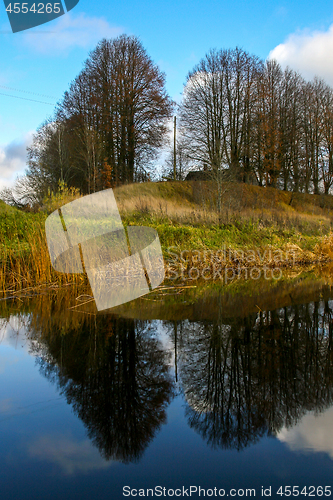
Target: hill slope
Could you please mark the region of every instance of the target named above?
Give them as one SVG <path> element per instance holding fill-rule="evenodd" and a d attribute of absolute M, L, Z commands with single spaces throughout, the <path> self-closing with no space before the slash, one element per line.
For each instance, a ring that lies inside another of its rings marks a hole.
<path fill-rule="evenodd" d="M 223 186 L 223 194 L 221 200 L 221 212 L 217 213 L 217 193 L 212 182 L 171 182 L 136 184 L 116 188 L 114 192 L 122 216 L 128 224 L 139 223 L 156 227 L 164 246 L 175 245 L 179 248 L 190 245 L 202 248 L 218 248 L 225 244 L 238 248 L 271 245 L 281 247 L 287 242 L 296 244 L 305 250 L 312 250 L 322 237 L 330 234 L 333 222 L 333 198 L 329 196 L 318 196 L 306 194 L 285 192 L 275 189 L 243 184 L 227 183 Z"/>
<path fill-rule="evenodd" d="M 114 192 L 124 225 L 154 226 L 159 235 L 167 268 L 171 273 L 184 276 L 183 271 L 187 272 L 195 266 L 200 270 L 209 269 L 213 278 L 216 267 L 238 269 L 267 266 L 271 268 L 291 266 L 295 264 L 309 264 L 333 260 L 333 239 L 331 232 L 333 221 L 333 198 L 329 196 L 318 196 L 285 192 L 270 188 L 231 183 L 224 184 L 220 213 L 216 211 L 217 195 L 214 185 L 210 182 L 193 181 L 189 182 L 170 182 L 135 184 L 115 188 Z M 44 221 L 47 215 L 45 211 L 35 214 L 22 212 L 0 201 L 0 291 L 38 285 L 42 282 L 63 282 L 83 280 L 81 275 L 63 275 L 54 271 L 51 266 L 45 239 Z M 60 197 L 52 198 L 49 208 L 53 210 L 69 201 Z"/>

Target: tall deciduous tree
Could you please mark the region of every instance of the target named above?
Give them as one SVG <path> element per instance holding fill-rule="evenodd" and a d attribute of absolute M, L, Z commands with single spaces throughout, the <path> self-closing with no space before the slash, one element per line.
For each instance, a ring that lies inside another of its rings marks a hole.
<path fill-rule="evenodd" d="M 165 76 L 153 62 L 137 37 L 123 35 L 113 40 L 102 40 L 90 54 L 81 72 L 72 83 L 69 90 L 57 107 L 55 118 L 39 128 L 29 152 L 29 163 L 28 174 L 30 178 L 43 179 L 44 183 L 53 189 L 61 179 L 70 186 L 79 187 L 84 194 L 100 190 L 107 186 L 137 181 L 147 177 L 147 170 L 163 144 L 167 130 L 167 121 L 172 113 L 172 103 L 165 89 Z"/>
<path fill-rule="evenodd" d="M 251 133 L 252 123 L 254 119 L 254 104 L 257 97 L 256 90 L 256 83 L 259 75 L 262 71 L 262 65 L 258 58 L 237 48 L 233 50 L 212 51 L 189 73 L 180 112 L 181 123 L 185 131 L 185 135 L 191 145 L 189 155 L 195 160 L 204 164 L 208 165 L 215 177 L 223 170 L 228 170 L 229 176 L 242 181 L 250 181 L 252 171 L 253 150 Z"/>
<path fill-rule="evenodd" d="M 141 170 L 146 168 L 158 149 L 162 146 L 166 130 L 166 120 L 171 116 L 172 104 L 166 92 L 164 75 L 152 61 L 137 38 L 123 35 L 113 40 L 102 40 L 90 55 L 82 72 L 73 83 L 60 104 L 58 114 L 61 120 L 67 120 L 76 115 L 81 117 L 81 126 L 87 131 L 94 130 L 98 135 L 102 146 L 101 159 L 111 167 L 114 184 L 135 181 Z"/>
<path fill-rule="evenodd" d="M 189 149 L 187 153 L 215 181 L 219 198 L 222 192 L 220 188 L 223 179 L 227 178 L 245 182 L 255 182 L 262 186 L 278 187 L 288 190 L 328 194 L 333 185 L 333 90 L 324 82 L 317 78 L 308 83 L 296 72 L 287 67 L 284 72 L 275 60 L 263 62 L 240 49 L 231 50 L 210 51 L 188 75 L 180 110 L 181 126 Z"/>

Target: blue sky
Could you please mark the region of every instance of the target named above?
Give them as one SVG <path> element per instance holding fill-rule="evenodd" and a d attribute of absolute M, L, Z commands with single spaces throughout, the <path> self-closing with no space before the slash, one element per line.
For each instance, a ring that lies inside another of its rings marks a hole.
<path fill-rule="evenodd" d="M 122 33 L 133 34 L 139 37 L 150 56 L 166 74 L 167 90 L 173 99 L 179 101 L 187 73 L 205 54 L 210 48 L 231 48 L 238 46 L 264 59 L 273 55 L 284 66 L 288 65 L 298 70 L 308 79 L 318 74 L 333 86 L 333 3 L 320 0 L 316 2 L 292 0 L 288 2 L 245 0 L 209 0 L 202 2 L 195 0 L 157 0 L 153 2 L 133 1 L 81 0 L 72 11 L 44 25 L 19 33 L 12 33 L 3 2 L 0 0 L 0 188 L 11 184 L 15 178 L 25 168 L 25 148 L 30 143 L 33 132 L 53 111 L 53 104 L 60 100 L 64 92 L 79 72 L 89 53 L 101 38 L 111 38 Z M 39 103 L 22 99 L 18 97 L 43 101 Z"/>

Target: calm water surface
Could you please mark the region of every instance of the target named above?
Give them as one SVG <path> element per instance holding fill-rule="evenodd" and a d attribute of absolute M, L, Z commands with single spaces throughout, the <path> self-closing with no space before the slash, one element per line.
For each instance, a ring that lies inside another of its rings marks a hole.
<path fill-rule="evenodd" d="M 272 498 L 284 498 L 276 493 L 280 486 L 333 486 L 333 290 L 329 280 L 306 274 L 276 283 L 239 283 L 226 287 L 166 288 L 108 313 L 96 314 L 93 303 L 84 304 L 88 297 L 75 300 L 67 291 L 17 300 L 0 301 L 0 499 L 122 499 L 124 485 L 139 491 L 159 486 L 174 490 L 195 486 L 207 489 L 224 489 L 226 497 L 232 489 L 255 489 L 257 497 L 262 497 L 261 488 L 272 488 Z M 242 498 L 241 490 L 234 498 Z"/>

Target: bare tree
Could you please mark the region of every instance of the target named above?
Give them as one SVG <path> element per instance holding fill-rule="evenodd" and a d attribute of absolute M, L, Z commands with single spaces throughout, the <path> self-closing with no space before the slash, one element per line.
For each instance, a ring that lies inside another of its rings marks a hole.
<path fill-rule="evenodd" d="M 113 40 L 102 40 L 86 61 L 84 69 L 74 82 L 59 106 L 58 115 L 61 120 L 67 120 L 77 115 L 82 117 L 83 136 L 88 129 L 90 135 L 93 130 L 98 134 L 102 149 L 99 162 L 106 161 L 111 167 L 115 184 L 135 181 L 137 171 L 142 167 L 147 168 L 150 160 L 155 158 L 158 148 L 162 147 L 166 131 L 166 121 L 171 116 L 172 104 L 165 90 L 165 77 L 148 56 L 140 41 L 135 37 L 123 36 Z"/>
<path fill-rule="evenodd" d="M 188 76 L 184 92 L 180 115 L 182 125 L 185 130 L 185 136 L 190 139 L 192 149 L 189 153 L 191 157 L 203 164 L 207 164 L 212 171 L 229 170 L 229 175 L 236 179 L 244 181 L 249 180 L 252 167 L 252 143 L 251 130 L 254 117 L 254 104 L 257 98 L 256 87 L 257 80 L 262 71 L 262 64 L 258 58 L 238 48 L 232 50 L 210 51 Z"/>
<path fill-rule="evenodd" d="M 123 35 L 113 40 L 102 40 L 88 58 L 82 71 L 73 82 L 56 109 L 55 116 L 47 120 L 36 132 L 32 145 L 28 150 L 28 168 L 26 173 L 30 188 L 36 192 L 41 200 L 49 190 L 53 191 L 57 189 L 59 181 L 64 183 L 69 187 L 79 188 L 83 194 L 97 191 L 104 188 L 127 182 L 134 182 L 148 177 L 149 166 L 163 144 L 167 130 L 167 120 L 171 115 L 173 105 L 165 90 L 165 77 L 149 57 L 139 40 L 135 37 Z"/>
<path fill-rule="evenodd" d="M 320 155 L 320 164 L 325 194 L 329 194 L 329 191 L 333 184 L 333 89 L 328 86 L 329 85 L 324 84 L 324 90 L 322 96 L 322 136 L 321 134 L 322 144 Z"/>
<path fill-rule="evenodd" d="M 180 112 L 181 123 L 188 146 L 188 156 L 201 165 L 204 170 L 208 170 L 217 188 L 217 210 L 221 211 L 221 200 L 223 193 L 223 182 L 227 179 L 239 180 L 245 182 L 251 181 L 254 175 L 254 150 L 252 138 L 252 130 L 255 117 L 254 109 L 257 98 L 257 80 L 262 71 L 262 64 L 258 58 L 250 55 L 237 47 L 235 50 L 212 51 L 189 73 L 184 91 Z"/>
<path fill-rule="evenodd" d="M 303 121 L 305 150 L 306 166 L 306 182 L 305 189 L 308 193 L 310 189 L 310 182 L 312 182 L 313 194 L 319 194 L 320 190 L 320 164 L 322 133 L 322 103 L 324 88 L 324 82 L 315 78 L 313 82 L 308 83 L 304 86 L 303 95 Z"/>
<path fill-rule="evenodd" d="M 301 99 L 302 87 L 305 83 L 298 73 L 288 68 L 282 74 L 279 110 L 280 157 L 281 175 L 281 181 L 283 189 L 287 190 L 291 189 L 296 192 L 302 189 L 304 184 L 304 151 L 302 145 L 302 128 Z"/>

